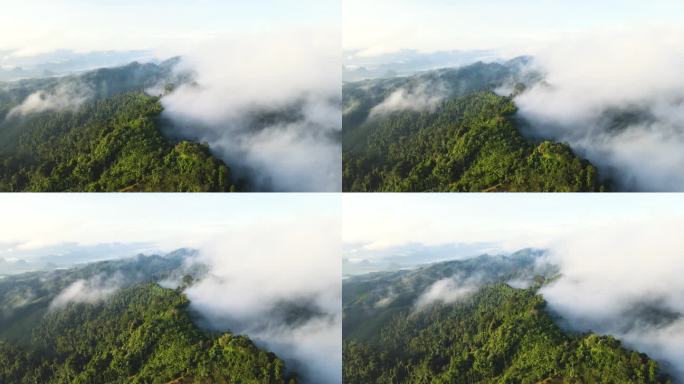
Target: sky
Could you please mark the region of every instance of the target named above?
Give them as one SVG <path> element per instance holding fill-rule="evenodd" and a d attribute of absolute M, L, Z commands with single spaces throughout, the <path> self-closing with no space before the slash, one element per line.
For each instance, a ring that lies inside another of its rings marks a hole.
<path fill-rule="evenodd" d="M 286 29 L 340 28 L 340 0 L 265 0 L 253 1 L 231 0 L 100 0 L 96 1 L 78 0 L 3 0 L 0 15 L 0 51 L 14 51 L 14 55 L 33 55 L 63 49 L 81 52 L 109 50 L 150 50 L 163 52 L 217 38 L 228 38 L 254 34 L 271 34 L 281 32 Z"/>
<path fill-rule="evenodd" d="M 598 31 L 615 31 L 641 29 L 679 28 L 684 10 L 684 3 L 677 0 L 655 0 L 651 1 L 627 0 L 490 0 L 486 1 L 470 0 L 375 0 L 371 2 L 362 0 L 344 0 L 343 5 L 343 48 L 347 51 L 354 51 L 361 56 L 375 56 L 407 49 L 429 52 L 450 50 L 494 49 L 513 54 L 526 53 L 557 39 L 594 33 Z"/>
<path fill-rule="evenodd" d="M 367 260 L 386 257 L 386 250 L 416 244 L 434 247 L 452 244 L 465 244 L 482 243 L 487 249 L 496 248 L 503 252 L 510 252 L 529 247 L 544 248 L 580 230 L 590 231 L 594 228 L 599 231 L 617 224 L 622 225 L 674 221 L 684 216 L 684 196 L 676 194 L 430 194 L 344 194 L 343 199 L 343 225 L 342 238 L 345 245 L 345 257 L 352 257 L 354 253 L 362 253 Z"/>
<path fill-rule="evenodd" d="M 11 257 L 11 250 L 34 250 L 38 256 L 41 250 L 53 246 L 68 243 L 81 246 L 115 243 L 140 243 L 166 252 L 182 247 L 199 247 L 226 234 L 264 225 L 283 226 L 295 223 L 308 224 L 339 219 L 340 200 L 335 195 L 319 194 L 253 194 L 233 195 L 217 194 L 137 194 L 131 195 L 103 194 L 5 194 L 0 200 L 0 211 L 4 220 L 0 224 L 0 257 Z"/>

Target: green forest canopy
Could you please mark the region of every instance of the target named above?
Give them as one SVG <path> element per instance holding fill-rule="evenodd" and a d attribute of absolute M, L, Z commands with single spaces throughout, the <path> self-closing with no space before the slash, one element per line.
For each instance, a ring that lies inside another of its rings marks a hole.
<path fill-rule="evenodd" d="M 162 110 L 159 98 L 146 93 L 150 88 L 163 86 L 164 92 L 168 92 L 178 85 L 191 82 L 191 75 L 173 71 L 180 58 L 174 58 L 158 64 L 148 63 L 133 63 L 120 67 L 99 69 L 81 74 L 56 78 L 30 79 L 0 84 L 0 191 L 135 191 L 224 192 L 244 189 L 244 182 L 236 182 L 229 166 L 212 155 L 207 145 L 189 141 L 175 141 L 163 135 L 160 117 Z M 60 110 L 40 110 L 22 114 L 10 114 L 11 110 L 25 102 L 30 95 L 57 98 L 74 96 L 84 103 Z"/>
<path fill-rule="evenodd" d="M 502 63 L 478 63 L 458 68 L 449 68 L 423 72 L 412 76 L 360 81 L 343 84 L 343 190 L 363 192 L 378 191 L 455 191 L 460 192 L 483 191 L 600 191 L 606 189 L 593 165 L 581 159 L 565 144 L 548 141 L 537 142 L 523 137 L 512 97 L 500 96 L 493 92 L 505 86 L 512 87 L 514 96 L 544 79 L 541 74 L 522 70 L 531 58 L 521 57 Z M 380 112 L 375 108 L 398 96 L 407 97 L 406 102 L 416 103 L 411 98 L 436 101 L 431 106 L 417 110 L 397 108 Z"/>
<path fill-rule="evenodd" d="M 395 111 L 387 115 L 373 116 L 358 127 L 345 127 L 343 134 L 343 191 L 444 191 L 465 192 L 488 191 L 602 191 L 605 187 L 601 184 L 594 166 L 576 156 L 567 145 L 548 141 L 535 143 L 521 135 L 513 117 L 517 109 L 512 100 L 489 92 L 480 92 L 448 100 L 438 107 L 435 112 Z"/>
<path fill-rule="evenodd" d="M 188 300 L 180 291 L 163 288 L 155 284 L 147 283 L 125 288 L 99 304 L 69 304 L 64 308 L 48 312 L 33 331 L 30 341 L 26 343 L 0 341 L 0 382 L 43 384 L 62 383 L 83 384 L 113 383 L 296 383 L 295 377 L 286 372 L 284 363 L 273 354 L 257 348 L 247 337 L 229 334 L 210 335 L 198 329 L 193 323 L 188 312 Z"/>
<path fill-rule="evenodd" d="M 344 320 L 343 325 L 343 378 L 345 383 L 531 383 L 670 383 L 671 379 L 661 372 L 658 363 L 644 354 L 626 349 L 614 338 L 591 333 L 577 334 L 562 330 L 547 310 L 545 300 L 536 292 L 555 273 L 553 269 L 535 277 L 531 288 L 515 289 L 504 282 L 518 278 L 530 278 L 536 256 L 533 252 L 525 251 L 509 257 L 482 256 L 477 258 L 436 264 L 410 271 L 386 272 L 352 277 L 343 283 Z M 437 302 L 420 308 L 416 306 L 417 299 L 433 283 L 448 276 L 480 276 L 482 285 L 474 292 L 452 303 Z"/>
<path fill-rule="evenodd" d="M 212 155 L 206 145 L 185 141 L 174 143 L 165 137 L 160 130 L 159 116 L 162 108 L 158 98 L 141 93 L 125 93 L 101 100 L 88 103 L 75 112 L 47 112 L 24 117 L 5 123 L 0 134 L 4 140 L 0 147 L 0 190 L 5 191 L 182 191 L 192 192 L 213 191 L 235 191 L 238 187 L 233 183 L 230 168 Z"/>

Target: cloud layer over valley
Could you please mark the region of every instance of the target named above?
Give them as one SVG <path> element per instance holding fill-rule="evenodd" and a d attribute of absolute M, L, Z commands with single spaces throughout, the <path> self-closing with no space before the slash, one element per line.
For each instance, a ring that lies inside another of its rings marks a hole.
<path fill-rule="evenodd" d="M 192 309 L 200 313 L 206 326 L 218 330 L 246 334 L 286 360 L 291 368 L 302 374 L 306 383 L 339 383 L 341 366 L 341 327 L 340 239 L 338 233 L 339 223 L 322 221 L 314 224 L 303 224 L 292 230 L 290 224 L 266 225 L 227 234 L 224 239 L 214 242 L 200 252 L 199 261 L 209 265 L 209 275 L 187 290 Z"/>
<path fill-rule="evenodd" d="M 341 189 L 341 146 L 339 136 L 341 128 L 340 105 L 340 72 L 341 58 L 338 33 L 331 31 L 287 32 L 279 35 L 262 35 L 236 40 L 219 40 L 197 46 L 185 55 L 179 70 L 195 72 L 196 83 L 183 85 L 161 100 L 165 108 L 164 117 L 171 121 L 173 134 L 209 143 L 212 151 L 232 166 L 239 176 L 248 176 L 252 188 L 263 190 L 292 191 L 337 191 Z"/>
<path fill-rule="evenodd" d="M 684 56 L 680 28 L 631 32 L 605 32 L 559 41 L 535 54 L 535 63 L 545 75 L 545 80 L 517 97 L 520 115 L 531 123 L 528 134 L 569 143 L 575 150 L 596 164 L 602 173 L 614 181 L 618 189 L 644 191 L 684 191 L 684 176 L 680 171 L 684 164 L 684 156 L 681 149 L 684 145 L 684 78 L 681 69 L 684 65 Z"/>
<path fill-rule="evenodd" d="M 194 277 L 194 282 L 185 291 L 190 301 L 191 313 L 198 326 L 217 331 L 247 335 L 263 348 L 274 352 L 306 383 L 339 383 L 341 368 L 341 262 L 339 194 L 216 194 L 120 195 L 93 194 L 65 196 L 41 196 L 26 194 L 15 194 L 0 201 L 0 210 L 10 218 L 0 225 L 0 267 L 5 268 L 5 259 L 45 260 L 63 268 L 41 264 L 45 276 L 68 276 L 74 280 L 60 280 L 55 289 L 54 309 L 69 303 L 93 303 L 106 298 L 118 289 L 142 282 L 158 282 L 162 286 L 176 289 L 187 273 Z M 31 300 L 31 292 L 16 292 L 15 306 Z M 122 253 L 130 257 L 142 251 L 166 256 L 148 257 L 142 256 L 121 260 Z M 186 246 L 199 251 L 181 250 L 167 254 L 171 250 Z M 93 263 L 106 258 L 117 260 L 100 265 Z"/>
<path fill-rule="evenodd" d="M 681 261 L 684 256 L 684 242 L 676 229 L 682 227 L 681 219 L 662 221 L 648 221 L 616 224 L 598 231 L 580 230 L 558 241 L 551 249 L 548 261 L 560 266 L 561 276 L 556 282 L 543 288 L 541 292 L 552 310 L 560 314 L 568 327 L 580 331 L 591 330 L 600 333 L 613 335 L 624 341 L 627 345 L 664 362 L 680 380 L 684 379 L 684 284 L 681 279 L 684 269 Z"/>

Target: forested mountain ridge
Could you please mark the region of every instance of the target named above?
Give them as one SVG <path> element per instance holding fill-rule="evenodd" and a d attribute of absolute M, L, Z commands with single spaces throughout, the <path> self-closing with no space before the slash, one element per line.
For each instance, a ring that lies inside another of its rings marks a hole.
<path fill-rule="evenodd" d="M 600 191 L 606 188 L 593 165 L 577 156 L 567 145 L 548 141 L 534 142 L 521 134 L 512 97 L 496 95 L 493 90 L 510 86 L 513 93 L 523 91 L 525 86 L 540 81 L 539 74 L 519 71 L 527 59 L 521 58 L 507 63 L 478 63 L 462 68 L 433 71 L 409 77 L 348 83 L 343 86 L 343 191 Z"/>
<path fill-rule="evenodd" d="M 403 90 L 410 95 L 434 95 L 445 99 L 462 97 L 472 93 L 489 91 L 507 84 L 532 84 L 540 80 L 540 75 L 536 73 L 522 73 L 521 68 L 531 59 L 527 57 L 521 57 L 505 63 L 484 63 L 480 62 L 458 68 L 447 68 L 428 71 L 405 77 L 384 78 L 344 83 L 342 95 L 343 101 L 343 128 L 352 130 L 362 124 L 369 116 L 373 108 L 380 104 L 396 91 Z"/>
<path fill-rule="evenodd" d="M 649 383 L 668 383 L 672 380 L 662 373 L 658 363 L 643 354 L 624 348 L 618 340 L 608 336 L 572 333 L 559 327 L 537 289 L 552 280 L 558 271 L 551 266 L 540 269 L 535 251 L 525 251 L 510 257 L 486 256 L 460 261 L 440 263 L 408 271 L 374 273 L 350 278 L 343 283 L 344 322 L 344 362 L 343 375 L 345 383 Z M 459 296 L 449 296 L 461 290 Z M 426 303 L 425 297 L 435 299 Z M 449 290 L 433 289 L 438 286 Z"/>
<path fill-rule="evenodd" d="M 186 263 L 196 252 L 189 250 L 180 250 L 164 256 L 139 256 L 135 258 L 94 263 L 71 269 L 28 273 L 3 277 L 0 282 L 0 383 L 234 383 L 294 383 L 297 379 L 276 356 L 257 347 L 246 337 L 225 333 L 209 333 L 196 326 L 183 290 L 208 272 L 202 264 Z M 176 289 L 160 287 L 157 283 L 165 281 L 180 285 Z"/>
<path fill-rule="evenodd" d="M 186 274 L 196 279 L 201 278 L 206 272 L 206 267 L 201 264 L 185 267 L 185 261 L 197 254 L 195 250 L 180 249 L 165 255 L 140 255 L 130 258 L 97 262 L 73 267 L 36 271 L 0 277 L 0 338 L 22 342 L 27 340 L 23 338 L 31 335 L 32 330 L 48 311 L 51 303 L 64 291 L 69 287 L 80 281 L 94 282 L 94 288 L 122 287 L 149 282 L 155 282 L 170 279 L 180 281 Z"/>
<path fill-rule="evenodd" d="M 4 142 L 0 148 L 0 190 L 13 191 L 229 191 L 238 189 L 231 177 L 230 168 L 212 155 L 206 145 L 187 141 L 173 143 L 160 132 L 159 121 L 161 106 L 157 98 L 141 93 L 126 93 L 102 100 L 90 102 L 80 107 L 77 112 L 54 112 L 29 117 L 18 126 L 14 140 Z"/>
<path fill-rule="evenodd" d="M 295 383 L 295 378 L 285 374 L 285 364 L 273 354 L 259 349 L 246 337 L 229 334 L 209 335 L 199 330 L 192 322 L 187 310 L 188 299 L 178 291 L 164 288 L 154 284 L 143 284 L 121 290 L 100 304 L 70 304 L 65 308 L 49 312 L 34 331 L 31 343 L 27 345 L 13 345 L 0 341 L 0 383 L 166 383 L 172 381 L 187 383 Z"/>
<path fill-rule="evenodd" d="M 91 98 L 97 100 L 105 99 L 118 94 L 132 92 L 142 92 L 148 89 L 159 86 L 166 86 L 171 87 L 191 80 L 192 76 L 190 73 L 175 73 L 174 68 L 180 61 L 179 56 L 157 64 L 133 62 L 124 66 L 98 69 L 79 74 L 65 76 L 22 80 L 11 82 L 0 82 L 0 118 L 4 119 L 11 109 L 23 103 L 29 95 L 40 91 L 45 95 L 55 95 L 59 89 L 70 91 L 61 96 L 74 96 L 74 94 L 87 94 Z"/>
<path fill-rule="evenodd" d="M 171 89 L 180 82 L 189 81 L 189 75 L 178 75 L 171 71 L 178 59 L 173 59 L 158 65 L 133 63 L 124 67 L 103 69 L 63 78 L 27 80 L 0 85 L 0 191 L 232 191 L 240 189 L 234 180 L 229 167 L 211 154 L 207 145 L 184 140 L 174 141 L 163 134 L 160 118 L 162 107 L 158 97 L 149 95 L 143 92 L 153 86 Z"/>

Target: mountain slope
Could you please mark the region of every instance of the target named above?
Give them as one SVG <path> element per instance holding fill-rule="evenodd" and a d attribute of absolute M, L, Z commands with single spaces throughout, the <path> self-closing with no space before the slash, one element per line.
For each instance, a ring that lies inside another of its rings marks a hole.
<path fill-rule="evenodd" d="M 221 161 L 212 156 L 206 145 L 185 141 L 174 143 L 163 136 L 159 127 L 159 117 L 161 106 L 157 98 L 140 93 L 126 93 L 86 104 L 76 112 L 51 113 L 29 117 L 18 125 L 16 138 L 0 146 L 0 190 L 9 191 L 229 191 L 237 188 L 232 182 L 230 169 Z"/>
<path fill-rule="evenodd" d="M 227 334 L 210 337 L 194 326 L 187 311 L 188 300 L 180 292 L 150 284 L 143 284 L 122 290 L 101 304 L 74 304 L 48 313 L 34 332 L 31 346 L 15 346 L 0 342 L 0 382 L 25 383 L 33 382 L 48 383 L 163 383 L 178 379 L 186 383 L 276 383 L 295 382 L 286 380 L 284 363 L 273 354 L 260 350 L 246 337 Z"/>
<path fill-rule="evenodd" d="M 2 277 L 0 281 L 0 339 L 16 342 L 26 342 L 34 329 L 49 310 L 50 303 L 56 299 L 59 294 L 80 281 L 91 282 L 90 288 L 113 288 L 166 280 L 180 280 L 185 274 L 200 279 L 206 272 L 206 266 L 199 264 L 189 267 L 185 267 L 185 261 L 196 254 L 194 250 L 180 249 L 164 256 L 156 255 L 146 256 L 140 255 L 130 258 L 97 262 L 70 268 L 62 268 L 54 270 L 32 272 Z"/>
<path fill-rule="evenodd" d="M 518 128 L 519 122 L 515 119 L 516 107 L 511 98 L 496 95 L 493 90 L 508 84 L 517 84 L 518 89 L 538 80 L 535 74 L 519 73 L 520 62 L 501 64 L 487 64 L 479 63 L 460 69 L 434 71 L 407 78 L 377 80 L 348 84 L 343 87 L 344 110 L 343 123 L 343 191 L 598 191 L 604 189 L 593 166 L 588 162 L 577 157 L 567 145 L 548 141 L 538 143 L 523 137 Z M 400 105 L 396 108 L 385 107 L 388 102 Z"/>
<path fill-rule="evenodd" d="M 0 285 L 0 383 L 165 383 L 174 381 L 180 383 L 294 383 L 296 379 L 292 373 L 286 371 L 284 363 L 273 354 L 259 349 L 247 337 L 224 333 L 210 334 L 197 327 L 188 308 L 189 302 L 181 290 L 206 273 L 206 267 L 185 262 L 196 253 L 188 250 L 180 250 L 165 256 L 140 256 L 130 259 L 94 263 L 72 269 L 30 273 L 2 278 Z M 178 281 L 182 285 L 177 289 L 161 288 L 157 281 Z"/>
<path fill-rule="evenodd" d="M 411 271 L 373 274 L 351 278 L 344 282 L 344 382 L 352 383 L 667 383 L 670 379 L 661 374 L 657 363 L 643 354 L 625 349 L 617 339 L 591 334 L 574 334 L 560 329 L 548 312 L 544 300 L 536 291 L 554 272 L 553 268 L 540 271 L 535 265 L 535 253 L 525 252 L 508 258 L 488 256 L 462 261 L 441 263 Z M 437 292 L 448 298 L 447 292 L 433 289 L 449 279 L 452 291 L 467 288 L 461 296 L 445 301 L 440 299 L 425 303 L 426 292 Z M 529 288 L 512 288 L 521 280 L 531 284 Z"/>
<path fill-rule="evenodd" d="M 230 167 L 212 155 L 206 145 L 188 141 L 174 141 L 163 135 L 160 119 L 162 108 L 158 98 L 143 93 L 147 88 L 162 84 L 172 88 L 176 82 L 188 80 L 173 74 L 174 60 L 159 65 L 135 63 L 121 68 L 103 69 L 67 78 L 30 80 L 0 86 L 0 164 L 0 191 L 229 191 L 238 189 L 232 179 Z"/>

